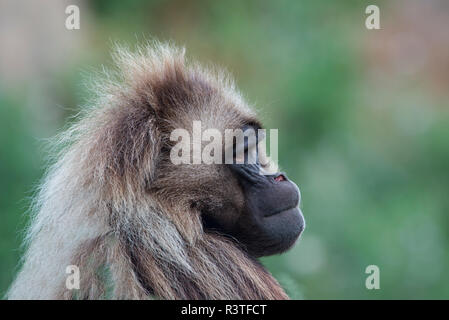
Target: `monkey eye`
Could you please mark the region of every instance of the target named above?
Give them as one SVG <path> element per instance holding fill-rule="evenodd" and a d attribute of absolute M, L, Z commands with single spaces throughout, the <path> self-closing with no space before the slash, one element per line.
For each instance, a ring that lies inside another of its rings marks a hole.
<path fill-rule="evenodd" d="M 234 145 L 234 157 L 235 163 L 240 164 L 258 164 L 258 149 L 257 151 L 258 142 L 264 138 L 262 132 L 259 132 L 258 129 L 251 125 L 244 125 L 241 130 L 242 135 L 238 138 Z"/>
<path fill-rule="evenodd" d="M 245 151 L 245 164 L 259 164 L 257 145 L 258 144 L 256 144 Z"/>

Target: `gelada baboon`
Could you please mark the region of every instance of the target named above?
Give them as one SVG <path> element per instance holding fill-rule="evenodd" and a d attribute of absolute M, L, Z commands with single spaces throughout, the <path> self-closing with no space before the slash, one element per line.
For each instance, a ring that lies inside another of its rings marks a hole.
<path fill-rule="evenodd" d="M 283 252 L 292 246 L 304 228 L 304 220 L 298 207 L 300 199 L 299 190 L 284 174 L 261 175 L 256 165 L 223 164 L 175 165 L 170 160 L 170 149 L 174 144 L 169 134 L 176 128 L 191 130 L 193 121 L 200 120 L 203 128 L 216 128 L 222 131 L 228 128 L 257 128 L 261 126 L 254 113 L 236 90 L 231 80 L 221 71 L 207 69 L 185 61 L 184 51 L 165 44 L 150 44 L 133 52 L 119 47 L 114 55 L 117 66 L 116 71 L 108 74 L 96 90 L 98 97 L 91 108 L 85 108 L 78 121 L 57 138 L 55 156 L 35 199 L 31 223 L 26 235 L 26 251 L 21 269 L 7 296 L 12 299 L 146 299 L 155 297 L 165 299 L 288 299 L 287 295 L 268 271 L 257 261 L 258 257 Z M 79 289 L 67 288 L 67 266 L 77 266 L 79 270 Z"/>

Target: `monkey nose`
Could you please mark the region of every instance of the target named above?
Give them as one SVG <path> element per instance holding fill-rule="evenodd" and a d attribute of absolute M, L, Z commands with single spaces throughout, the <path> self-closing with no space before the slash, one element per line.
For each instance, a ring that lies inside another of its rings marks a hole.
<path fill-rule="evenodd" d="M 280 174 L 278 175 L 273 179 L 278 182 L 287 180 L 284 174 Z"/>

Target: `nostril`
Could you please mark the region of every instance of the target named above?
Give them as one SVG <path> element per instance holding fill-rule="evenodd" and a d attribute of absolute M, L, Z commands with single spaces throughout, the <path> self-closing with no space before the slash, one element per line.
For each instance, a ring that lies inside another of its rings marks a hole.
<path fill-rule="evenodd" d="M 275 181 L 279 182 L 280 181 L 285 181 L 286 179 L 284 175 L 282 174 L 278 175 L 275 179 Z"/>

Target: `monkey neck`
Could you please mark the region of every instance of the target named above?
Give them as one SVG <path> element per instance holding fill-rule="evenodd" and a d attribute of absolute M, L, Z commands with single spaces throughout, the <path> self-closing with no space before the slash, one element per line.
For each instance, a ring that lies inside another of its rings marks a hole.
<path fill-rule="evenodd" d="M 218 235 L 208 234 L 193 247 L 188 248 L 187 255 L 191 268 L 187 269 L 175 263 L 159 258 L 144 248 L 134 247 L 133 252 L 128 253 L 133 262 L 134 270 L 138 276 L 139 281 L 149 295 L 165 299 L 289 299 L 278 283 L 266 269 L 255 259 L 248 256 L 232 242 Z"/>

